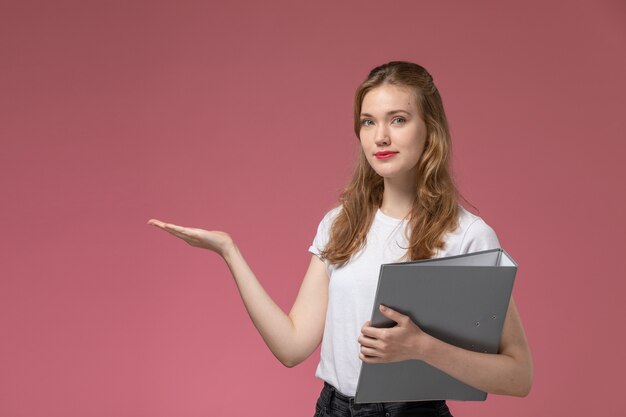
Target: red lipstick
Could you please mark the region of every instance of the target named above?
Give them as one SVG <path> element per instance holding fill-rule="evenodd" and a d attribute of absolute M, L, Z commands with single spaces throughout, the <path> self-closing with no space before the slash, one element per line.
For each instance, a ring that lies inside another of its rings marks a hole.
<path fill-rule="evenodd" d="M 380 151 L 375 154 L 376 158 L 381 159 L 387 159 L 397 154 L 397 152 L 385 151 Z"/>

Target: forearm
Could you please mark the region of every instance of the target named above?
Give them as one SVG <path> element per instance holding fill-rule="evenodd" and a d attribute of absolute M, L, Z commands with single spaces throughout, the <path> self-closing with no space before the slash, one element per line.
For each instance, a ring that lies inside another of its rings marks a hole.
<path fill-rule="evenodd" d="M 310 280 L 319 284 L 307 286 L 313 289 L 307 292 L 303 302 L 298 303 L 300 295 L 295 303 L 304 306 L 293 313 L 293 308 L 288 317 L 268 295 L 258 281 L 229 235 L 221 231 L 211 231 L 180 226 L 151 218 L 147 223 L 162 229 L 183 240 L 192 246 L 209 250 L 217 253 L 224 258 L 233 276 L 245 306 L 254 324 L 272 353 L 286 366 L 294 366 L 310 355 L 321 340 L 321 329 L 325 312 L 325 289 L 321 284 L 325 283 L 312 273 Z M 319 260 L 317 264 L 318 276 L 320 269 L 325 276 L 324 264 Z M 312 314 L 316 320 L 310 320 Z"/>
<path fill-rule="evenodd" d="M 466 350 L 449 344 L 425 334 L 428 339 L 426 343 L 421 346 L 427 346 L 422 353 L 420 359 L 439 369 L 457 379 L 467 384 L 483 391 L 496 394 L 511 395 L 522 397 L 528 395 L 532 384 L 532 365 L 524 361 L 518 360 L 511 356 L 504 354 L 490 354 Z"/>
<path fill-rule="evenodd" d="M 287 366 L 293 366 L 300 361 L 296 340 L 296 329 L 292 321 L 272 299 L 263 288 L 243 257 L 236 245 L 232 244 L 224 251 L 223 256 L 231 272 L 250 318 L 268 347 L 281 363 Z"/>

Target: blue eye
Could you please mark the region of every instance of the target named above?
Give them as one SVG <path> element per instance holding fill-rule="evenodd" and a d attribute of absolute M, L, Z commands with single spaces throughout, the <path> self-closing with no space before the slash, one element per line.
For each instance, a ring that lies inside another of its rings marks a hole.
<path fill-rule="evenodd" d="M 361 125 L 364 126 L 370 126 L 372 122 L 370 119 L 364 119 L 362 120 L 361 121 Z"/>
<path fill-rule="evenodd" d="M 393 123 L 400 124 L 405 123 L 406 121 L 406 119 L 402 117 L 398 117 L 393 119 Z"/>

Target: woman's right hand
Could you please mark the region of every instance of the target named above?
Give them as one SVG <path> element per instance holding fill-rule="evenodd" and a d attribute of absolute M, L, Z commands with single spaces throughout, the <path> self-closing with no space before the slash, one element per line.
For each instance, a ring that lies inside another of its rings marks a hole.
<path fill-rule="evenodd" d="M 233 245 L 233 241 L 229 234 L 221 231 L 211 231 L 195 228 L 185 227 L 163 222 L 156 219 L 149 219 L 148 224 L 158 227 L 183 240 L 192 246 L 207 249 L 215 252 L 223 257 L 226 250 Z"/>
<path fill-rule="evenodd" d="M 291 367 L 301 362 L 313 353 L 322 340 L 328 299 L 328 276 L 326 266 L 318 256 L 312 254 L 310 264 L 293 307 L 288 315 L 275 303 L 262 286 L 229 235 L 220 231 L 208 231 L 165 223 L 152 218 L 148 223 L 164 230 L 193 246 L 208 249 L 221 255 L 226 262 L 235 281 L 249 315 L 267 345 L 275 356 L 286 366 Z"/>

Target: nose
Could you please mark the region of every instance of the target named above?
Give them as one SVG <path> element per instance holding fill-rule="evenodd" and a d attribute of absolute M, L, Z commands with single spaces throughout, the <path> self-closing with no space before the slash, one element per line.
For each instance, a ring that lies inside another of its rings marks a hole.
<path fill-rule="evenodd" d="M 389 133 L 387 128 L 385 128 L 387 127 L 383 125 L 379 126 L 376 133 L 375 142 L 377 146 L 385 146 L 389 145 L 390 141 Z"/>

